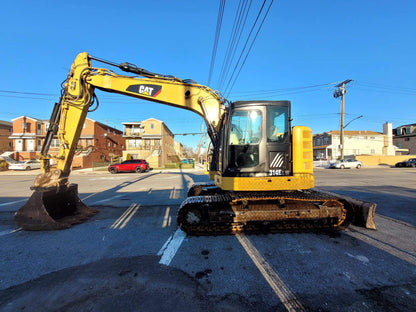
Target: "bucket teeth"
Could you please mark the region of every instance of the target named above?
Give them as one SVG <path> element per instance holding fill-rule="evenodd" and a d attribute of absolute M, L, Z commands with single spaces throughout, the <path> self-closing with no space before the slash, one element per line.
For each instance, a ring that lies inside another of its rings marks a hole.
<path fill-rule="evenodd" d="M 62 187 L 55 190 L 42 191 L 36 190 L 27 202 L 15 214 L 15 221 L 19 227 L 25 230 L 56 230 L 69 228 L 71 225 L 80 223 L 98 212 L 84 204 L 78 196 L 78 184 L 72 184 L 67 187 Z"/>

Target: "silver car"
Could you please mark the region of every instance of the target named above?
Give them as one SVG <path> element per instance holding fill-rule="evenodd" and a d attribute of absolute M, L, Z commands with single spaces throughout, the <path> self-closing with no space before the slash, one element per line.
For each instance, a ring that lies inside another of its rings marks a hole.
<path fill-rule="evenodd" d="M 40 162 L 36 160 L 28 160 L 26 161 L 19 161 L 15 163 L 11 164 L 9 164 L 9 170 L 27 170 L 36 169 L 40 169 Z"/>
<path fill-rule="evenodd" d="M 330 163 L 329 169 L 330 168 L 344 169 L 347 168 L 355 168 L 360 169 L 363 165 L 361 161 L 353 159 L 345 159 L 343 160 L 339 160 L 335 162 Z"/>

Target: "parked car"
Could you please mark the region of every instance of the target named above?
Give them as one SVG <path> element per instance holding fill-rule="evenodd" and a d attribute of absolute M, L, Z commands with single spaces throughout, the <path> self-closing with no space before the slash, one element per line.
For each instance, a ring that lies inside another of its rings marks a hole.
<path fill-rule="evenodd" d="M 9 170 L 25 170 L 40 169 L 40 162 L 36 160 L 29 160 L 25 161 L 19 161 L 15 163 L 10 163 L 9 166 Z"/>
<path fill-rule="evenodd" d="M 395 164 L 395 167 L 416 167 L 416 158 L 411 158 L 404 161 L 400 162 L 399 162 Z"/>
<path fill-rule="evenodd" d="M 190 159 L 183 159 L 182 162 L 184 164 L 194 164 L 194 159 L 188 158 Z"/>
<path fill-rule="evenodd" d="M 331 162 L 329 168 L 345 169 L 346 168 L 355 168 L 360 169 L 363 165 L 361 161 L 354 159 L 346 159 L 342 160 L 339 160 L 335 162 Z"/>
<path fill-rule="evenodd" d="M 127 160 L 122 162 L 118 164 L 113 164 L 108 167 L 108 171 L 113 174 L 120 172 L 136 172 L 140 173 L 149 170 L 149 165 L 146 160 L 140 159 L 130 159 L 132 160 Z"/>

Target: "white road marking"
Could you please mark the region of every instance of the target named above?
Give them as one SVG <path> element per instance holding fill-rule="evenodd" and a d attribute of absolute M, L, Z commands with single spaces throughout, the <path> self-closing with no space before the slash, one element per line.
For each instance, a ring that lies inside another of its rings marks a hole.
<path fill-rule="evenodd" d="M 302 305 L 295 295 L 283 282 L 277 274 L 250 241 L 244 234 L 235 234 L 238 240 L 268 283 L 279 298 L 287 310 L 288 311 L 307 311 Z"/>
<path fill-rule="evenodd" d="M 161 255 L 161 260 L 160 258 L 159 264 L 163 264 L 167 266 L 168 266 L 174 257 L 176 253 L 180 247 L 183 241 L 186 236 L 186 233 L 182 231 L 182 230 L 178 228 L 178 230 L 172 235 L 168 239 L 160 250 L 157 255 Z"/>
<path fill-rule="evenodd" d="M 6 206 L 18 203 L 24 202 L 28 200 L 29 199 L 20 199 L 22 200 L 13 201 L 0 204 L 0 207 Z"/>
<path fill-rule="evenodd" d="M 110 228 L 113 229 L 123 229 L 127 224 L 140 207 L 140 205 L 133 203 L 111 226 Z"/>
<path fill-rule="evenodd" d="M 122 193 L 121 195 L 117 195 L 110 197 L 106 199 L 100 200 L 92 203 L 89 205 L 96 205 L 104 203 L 115 199 L 123 196 Z"/>
<path fill-rule="evenodd" d="M 349 229 L 344 232 L 348 235 L 360 240 L 370 245 L 386 252 L 401 259 L 410 263 L 416 266 L 416 256 L 409 251 L 399 249 L 394 246 L 387 244 L 381 241 L 366 234 L 362 233 L 357 230 L 353 229 Z"/>
<path fill-rule="evenodd" d="M 163 221 L 162 228 L 165 228 L 171 225 L 171 224 L 170 207 L 167 207 L 165 213 L 164 219 Z"/>
<path fill-rule="evenodd" d="M 17 229 L 2 231 L 0 232 L 0 236 L 4 236 L 5 235 L 14 233 L 22 230 L 22 228 L 17 228 Z"/>

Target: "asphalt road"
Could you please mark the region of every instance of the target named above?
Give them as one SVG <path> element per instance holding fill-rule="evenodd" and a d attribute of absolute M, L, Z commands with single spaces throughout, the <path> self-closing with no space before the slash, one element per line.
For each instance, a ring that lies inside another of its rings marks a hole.
<path fill-rule="evenodd" d="M 185 311 L 414 311 L 416 298 L 416 169 L 365 168 L 358 170 L 315 170 L 316 187 L 377 203 L 377 231 L 351 226 L 344 232 L 188 237 L 176 227 L 176 213 L 190 186 L 195 182 L 209 181 L 202 170 L 151 171 L 143 174 L 118 174 L 83 172 L 73 172 L 70 182 L 79 184 L 80 197 L 86 204 L 101 211 L 86 222 L 66 230 L 49 232 L 31 232 L 18 229 L 13 220 L 13 214 L 27 200 L 36 172 L 0 173 L 0 311 L 28 310 L 33 311 Z"/>

